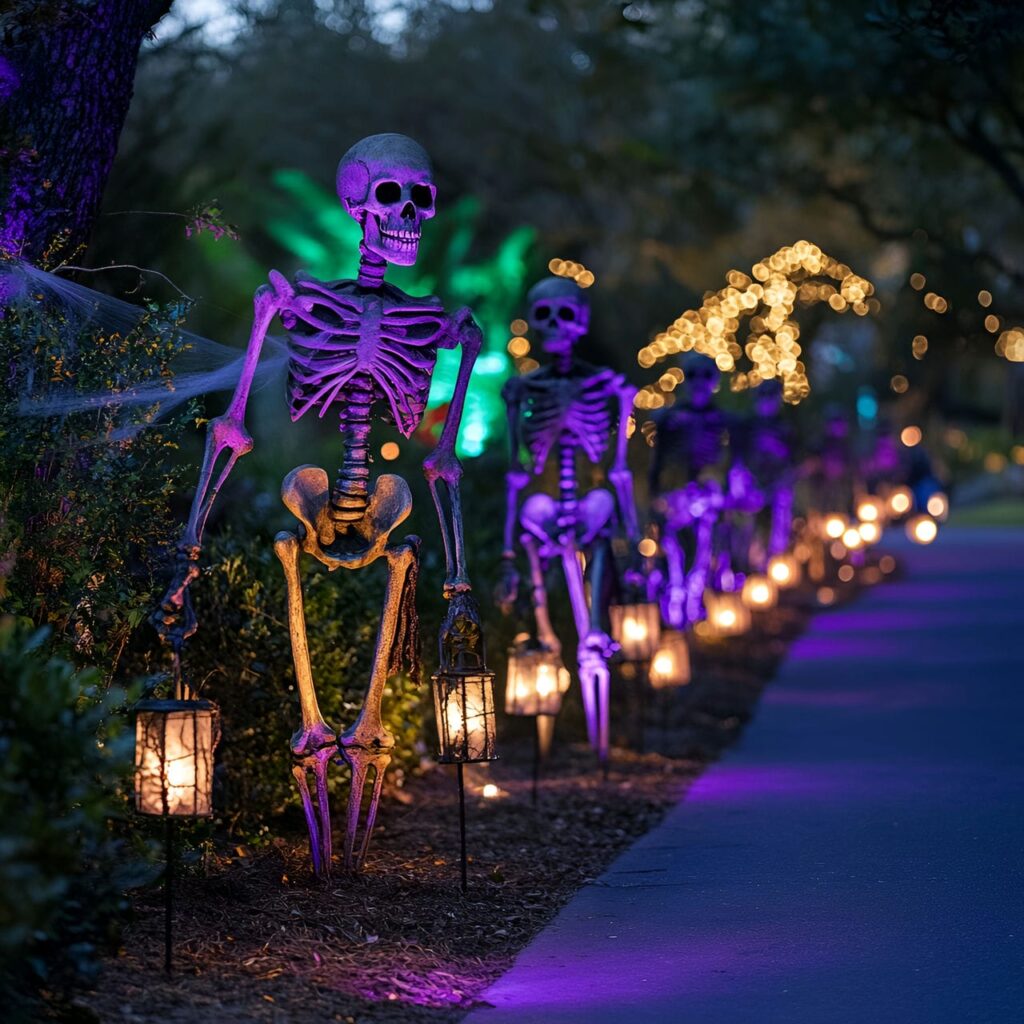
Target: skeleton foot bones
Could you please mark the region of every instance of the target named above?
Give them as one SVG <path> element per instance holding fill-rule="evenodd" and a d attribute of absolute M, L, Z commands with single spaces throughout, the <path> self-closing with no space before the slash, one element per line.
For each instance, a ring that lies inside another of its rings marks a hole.
<path fill-rule="evenodd" d="M 339 200 L 363 230 L 358 279 L 325 283 L 300 273 L 292 283 L 274 270 L 256 296 L 254 322 L 242 371 L 227 413 L 210 423 L 199 484 L 168 590 L 151 618 L 162 639 L 176 650 L 197 628 L 187 589 L 197 576 L 203 530 L 213 501 L 238 458 L 253 447 L 244 425 L 245 408 L 264 339 L 275 316 L 289 333 L 288 405 L 293 422 L 314 410 L 320 419 L 330 410 L 339 418 L 342 459 L 333 480 L 318 466 L 299 466 L 284 479 L 281 498 L 299 522 L 296 529 L 278 534 L 274 546 L 286 579 L 289 627 L 302 720 L 291 741 L 293 770 L 308 825 L 314 871 L 328 873 L 333 859 L 327 787 L 328 764 L 340 757 L 352 770 L 343 855 L 345 868 L 357 870 L 365 858 L 394 741 L 380 714 L 386 681 L 406 663 L 416 674 L 418 639 L 414 603 L 419 541 L 415 536 L 396 541 L 390 537 L 412 508 L 405 480 L 389 473 L 371 480 L 370 435 L 373 418 L 385 420 L 407 439 L 418 428 L 425 410 L 439 348 L 461 349 L 458 377 L 439 442 L 423 466 L 436 510 L 446 561 L 444 595 L 472 608 L 471 586 L 465 562 L 459 483 L 462 469 L 454 451 L 469 381 L 483 338 L 468 308 L 449 317 L 436 297 L 410 297 L 384 280 L 388 264 L 411 266 L 416 260 L 423 223 L 435 215 L 436 190 L 427 152 L 406 136 L 390 134 L 364 138 L 343 156 L 336 175 Z M 358 570 L 383 557 L 388 565 L 383 608 L 365 700 L 355 722 L 339 733 L 324 721 L 318 705 L 308 647 L 300 571 L 302 553 L 334 569 Z M 367 812 L 362 816 L 364 789 L 370 788 Z"/>

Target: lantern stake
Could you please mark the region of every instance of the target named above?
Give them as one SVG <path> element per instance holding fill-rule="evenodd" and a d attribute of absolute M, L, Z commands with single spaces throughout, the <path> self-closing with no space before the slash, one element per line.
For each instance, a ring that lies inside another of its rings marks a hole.
<path fill-rule="evenodd" d="M 460 854 L 461 860 L 461 890 L 464 895 L 468 892 L 468 872 L 466 830 L 465 793 L 463 763 L 457 762 L 457 773 L 459 797 Z"/>
<path fill-rule="evenodd" d="M 172 935 L 173 913 L 173 874 L 174 838 L 174 818 L 170 815 L 165 815 L 165 830 L 164 843 L 165 849 L 164 912 L 164 940 L 165 948 L 164 965 L 166 974 L 172 974 Z"/>

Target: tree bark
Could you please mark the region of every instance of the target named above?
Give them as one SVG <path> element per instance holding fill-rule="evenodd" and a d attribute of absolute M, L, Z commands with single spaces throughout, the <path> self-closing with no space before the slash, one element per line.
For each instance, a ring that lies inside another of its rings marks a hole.
<path fill-rule="evenodd" d="M 6 11 L 0 22 L 0 255 L 17 256 L 43 265 L 71 256 L 88 242 L 115 154 L 132 95 L 139 50 L 144 37 L 171 6 L 171 0 L 11 0 L 1 0 Z"/>

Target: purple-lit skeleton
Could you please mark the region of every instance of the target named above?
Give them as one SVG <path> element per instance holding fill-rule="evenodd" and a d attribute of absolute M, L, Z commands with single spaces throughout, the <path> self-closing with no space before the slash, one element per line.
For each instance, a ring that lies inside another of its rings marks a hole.
<path fill-rule="evenodd" d="M 667 561 L 668 580 L 662 596 L 662 610 L 666 621 L 675 629 L 683 629 L 703 617 L 703 596 L 711 571 L 715 528 L 727 497 L 714 472 L 721 464 L 728 423 L 725 414 L 714 406 L 714 393 L 720 374 L 713 360 L 690 352 L 683 360 L 682 404 L 655 413 L 655 449 L 650 468 L 649 483 L 653 505 L 663 522 L 661 545 Z M 664 491 L 663 477 L 674 470 L 680 485 Z M 684 549 L 684 537 L 689 543 L 689 560 Z"/>
<path fill-rule="evenodd" d="M 609 673 L 607 661 L 617 648 L 602 625 L 608 609 L 601 605 L 609 571 L 608 540 L 615 524 L 617 505 L 626 534 L 635 544 L 638 533 L 631 474 L 626 464 L 628 426 L 635 390 L 622 375 L 586 363 L 576 357 L 575 347 L 588 330 L 590 311 L 586 293 L 574 282 L 565 278 L 547 278 L 529 292 L 529 322 L 553 362 L 507 383 L 503 393 L 508 409 L 511 468 L 508 475 L 502 580 L 498 598 L 506 609 L 514 602 L 518 583 L 513 545 L 517 523 L 521 528 L 520 541 L 529 561 L 532 601 L 541 646 L 558 653 L 561 646 L 550 621 L 544 575 L 549 560 L 561 560 L 579 640 L 577 657 L 589 742 L 603 760 L 607 758 L 609 735 Z M 576 460 L 581 452 L 590 464 L 600 464 L 614 437 L 615 451 L 609 477 L 616 494 L 597 488 L 579 497 Z M 558 497 L 542 493 L 532 494 L 519 509 L 519 495 L 532 475 L 541 475 L 553 452 L 557 452 L 559 472 Z M 588 605 L 579 553 L 587 556 L 592 597 Z M 523 466 L 522 447 L 529 455 L 529 470 Z"/>
<path fill-rule="evenodd" d="M 776 380 L 766 380 L 753 391 L 754 413 L 747 425 L 747 434 L 743 457 L 756 482 L 758 492 L 764 496 L 764 504 L 769 514 L 767 538 L 761 545 L 763 558 L 757 561 L 763 562 L 788 550 L 791 538 L 795 479 L 793 460 L 793 437 L 782 416 L 783 404 L 782 384 Z M 765 564 L 758 564 L 758 568 L 763 569 Z"/>
<path fill-rule="evenodd" d="M 412 510 L 408 484 L 400 477 L 386 473 L 371 481 L 369 435 L 374 410 L 409 438 L 424 413 L 438 349 L 461 346 L 462 355 L 457 382 L 440 440 L 424 466 L 439 519 L 447 566 L 444 595 L 451 600 L 441 639 L 450 643 L 450 624 L 456 616 L 479 623 L 465 566 L 459 487 L 461 468 L 454 451 L 469 378 L 483 338 L 468 309 L 449 317 L 436 297 L 412 298 L 384 281 L 387 264 L 412 265 L 416 260 L 422 223 L 435 214 L 435 190 L 429 158 L 420 146 L 404 136 L 389 134 L 366 138 L 350 149 L 338 165 L 337 192 L 346 210 L 363 228 L 358 279 L 323 283 L 300 273 L 292 284 L 274 270 L 255 296 L 255 316 L 244 366 L 228 411 L 209 424 L 202 472 L 186 531 L 177 549 L 177 571 L 153 623 L 176 652 L 197 627 L 187 588 L 197 574 L 203 528 L 215 497 L 238 458 L 250 450 L 253 442 L 244 425 L 245 406 L 264 339 L 274 317 L 279 317 L 289 336 L 288 402 L 292 421 L 315 409 L 321 418 L 331 409 L 338 415 L 344 455 L 332 486 L 325 470 L 311 465 L 297 467 L 284 479 L 281 498 L 302 524 L 295 531 L 278 533 L 274 545 L 287 581 L 289 626 L 303 722 L 290 741 L 296 776 L 310 833 L 314 870 L 330 871 L 331 829 L 326 780 L 327 763 L 340 751 L 352 772 L 344 852 L 345 866 L 357 870 L 365 856 L 394 739 L 382 722 L 381 705 L 386 679 L 398 669 L 403 650 L 414 664 L 414 592 L 419 538 L 390 542 L 390 535 Z M 319 710 L 309 657 L 299 564 L 302 551 L 331 569 L 359 569 L 383 557 L 388 565 L 385 599 L 368 686 L 358 719 L 339 736 L 324 720 Z M 362 795 L 371 767 L 375 773 L 362 837 L 359 830 Z M 445 482 L 451 506 L 449 521 L 438 492 L 438 481 Z M 315 786 L 315 800 L 307 779 L 311 771 Z"/>

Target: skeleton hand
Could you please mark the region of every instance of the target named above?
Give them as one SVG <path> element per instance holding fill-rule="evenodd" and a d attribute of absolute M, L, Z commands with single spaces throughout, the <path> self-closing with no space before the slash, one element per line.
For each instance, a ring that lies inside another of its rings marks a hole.
<path fill-rule="evenodd" d="M 179 545 L 175 559 L 175 570 L 171 581 L 158 607 L 150 615 L 149 620 L 163 642 L 176 650 L 180 650 L 184 640 L 193 635 L 197 627 L 197 621 L 191 602 L 188 587 L 199 574 L 198 560 L 200 552 L 199 546 Z"/>
<path fill-rule="evenodd" d="M 503 554 L 498 583 L 495 588 L 494 595 L 495 602 L 503 614 L 507 615 L 511 613 L 518 597 L 518 589 L 520 578 L 515 566 L 515 555 L 511 551 Z"/>

